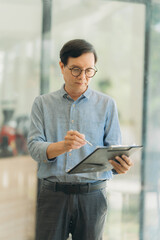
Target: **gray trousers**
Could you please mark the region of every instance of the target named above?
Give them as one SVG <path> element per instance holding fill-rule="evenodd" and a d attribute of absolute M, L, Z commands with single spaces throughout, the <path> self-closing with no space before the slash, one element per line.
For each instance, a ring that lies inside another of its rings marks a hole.
<path fill-rule="evenodd" d="M 36 240 L 66 240 L 71 232 L 73 240 L 102 240 L 103 229 L 107 210 L 106 188 L 100 189 L 92 192 L 80 194 L 67 194 L 63 192 L 55 192 L 50 189 L 45 188 L 45 186 L 42 182 L 38 198 L 37 211 Z"/>

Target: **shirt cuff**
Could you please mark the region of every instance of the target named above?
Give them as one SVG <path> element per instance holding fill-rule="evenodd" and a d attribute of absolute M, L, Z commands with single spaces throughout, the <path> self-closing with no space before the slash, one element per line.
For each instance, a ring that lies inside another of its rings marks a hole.
<path fill-rule="evenodd" d="M 40 152 L 40 156 L 39 154 L 41 161 L 43 161 L 45 163 L 54 162 L 56 159 L 56 157 L 51 159 L 48 159 L 47 154 L 47 150 L 48 146 L 52 143 L 48 142 L 43 142 L 41 145 Z"/>
<path fill-rule="evenodd" d="M 56 160 L 56 156 L 55 158 L 50 159 L 49 158 L 47 162 L 54 162 Z"/>
<path fill-rule="evenodd" d="M 113 175 L 117 175 L 118 174 L 116 170 L 114 169 L 112 169 L 112 173 Z"/>

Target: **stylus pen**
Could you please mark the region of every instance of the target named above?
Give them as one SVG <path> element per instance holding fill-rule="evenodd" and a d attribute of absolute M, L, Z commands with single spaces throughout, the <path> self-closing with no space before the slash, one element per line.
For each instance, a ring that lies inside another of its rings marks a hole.
<path fill-rule="evenodd" d="M 93 146 L 92 143 L 91 143 L 85 139 L 85 142 L 89 144 L 91 146 Z"/>

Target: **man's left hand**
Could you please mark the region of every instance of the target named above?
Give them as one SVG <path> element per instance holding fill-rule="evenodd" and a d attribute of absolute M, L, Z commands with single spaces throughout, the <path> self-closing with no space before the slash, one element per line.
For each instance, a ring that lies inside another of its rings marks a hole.
<path fill-rule="evenodd" d="M 117 156 L 114 158 L 118 161 L 110 160 L 109 161 L 112 165 L 118 174 L 122 174 L 127 173 L 129 169 L 130 169 L 133 164 L 130 158 L 125 155 L 122 155 L 122 157 Z"/>

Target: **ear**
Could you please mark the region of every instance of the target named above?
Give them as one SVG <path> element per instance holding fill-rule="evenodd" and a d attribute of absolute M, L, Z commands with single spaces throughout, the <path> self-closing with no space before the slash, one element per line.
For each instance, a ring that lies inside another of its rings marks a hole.
<path fill-rule="evenodd" d="M 60 60 L 59 64 L 62 74 L 64 73 L 64 65 Z"/>

